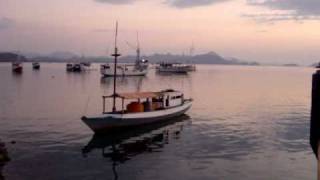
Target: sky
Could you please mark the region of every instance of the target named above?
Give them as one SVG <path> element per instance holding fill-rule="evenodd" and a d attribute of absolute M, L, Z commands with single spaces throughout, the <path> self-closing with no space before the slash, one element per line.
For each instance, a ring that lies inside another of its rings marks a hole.
<path fill-rule="evenodd" d="M 44 54 L 59 51 L 68 51 L 79 54 L 103 56 L 110 54 L 113 48 L 115 22 L 119 21 L 119 49 L 123 55 L 135 54 L 134 46 L 137 42 L 138 33 L 143 55 L 158 53 L 189 54 L 189 49 L 194 46 L 194 54 L 198 54 L 213 51 L 225 57 L 233 57 L 249 61 L 256 61 L 262 63 L 289 63 L 308 64 L 320 61 L 320 54 L 318 49 L 320 45 L 320 0 L 314 0 L 45 0 L 0 0 L 0 51 L 15 51 Z"/>

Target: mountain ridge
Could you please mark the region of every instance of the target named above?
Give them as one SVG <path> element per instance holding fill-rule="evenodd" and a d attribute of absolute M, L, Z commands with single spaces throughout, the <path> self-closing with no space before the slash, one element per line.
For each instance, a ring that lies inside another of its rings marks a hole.
<path fill-rule="evenodd" d="M 214 64 L 237 65 L 259 65 L 259 63 L 240 60 L 235 58 L 225 58 L 213 51 L 209 51 L 211 52 L 190 56 L 173 54 L 169 53 L 163 54 L 156 53 L 151 55 L 146 56 L 142 56 L 142 58 L 147 59 L 151 63 L 167 62 L 182 63 L 207 64 Z M 54 52 L 50 54 L 46 55 L 42 55 L 31 57 L 26 55 L 27 57 L 20 55 L 20 57 L 23 57 L 23 61 L 27 61 L 52 62 L 80 62 L 84 61 L 101 63 L 108 62 L 113 62 L 113 59 L 111 57 L 103 56 L 92 56 L 82 57 L 70 52 L 65 51 L 63 52 Z M 0 52 L 0 62 L 10 62 L 15 61 L 18 55 L 14 53 L 10 53 L 10 58 L 8 58 L 8 52 Z M 124 56 L 119 58 L 119 63 L 133 63 L 136 58 L 134 55 Z"/>

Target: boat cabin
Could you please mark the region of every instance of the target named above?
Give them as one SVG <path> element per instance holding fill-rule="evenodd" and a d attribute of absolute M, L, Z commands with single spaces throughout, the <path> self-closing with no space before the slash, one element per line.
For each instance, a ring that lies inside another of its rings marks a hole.
<path fill-rule="evenodd" d="M 116 93 L 115 98 L 120 99 L 121 99 L 122 103 L 122 106 L 120 111 L 115 111 L 118 113 L 124 114 L 129 113 L 133 113 L 150 112 L 154 111 L 167 109 L 183 105 L 184 101 L 184 96 L 182 92 L 173 90 L 163 90 L 165 91 L 155 92 L 149 92 L 127 93 Z M 115 95 L 110 95 L 112 96 L 103 96 L 103 114 L 107 114 L 111 112 L 106 112 L 105 109 L 105 99 L 110 98 L 114 98 L 114 96 Z M 125 101 L 129 101 L 129 103 L 128 103 L 125 108 Z"/>

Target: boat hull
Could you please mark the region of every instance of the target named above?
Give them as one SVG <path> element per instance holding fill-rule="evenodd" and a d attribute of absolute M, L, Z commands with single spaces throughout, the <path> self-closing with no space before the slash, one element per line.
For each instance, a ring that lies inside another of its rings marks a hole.
<path fill-rule="evenodd" d="M 94 117 L 82 117 L 82 121 L 96 133 L 101 133 L 111 131 L 139 126 L 149 124 L 156 123 L 172 119 L 173 118 L 178 117 L 184 114 L 192 105 L 191 101 L 186 101 L 183 105 L 167 109 L 149 112 L 138 113 L 122 114 L 105 114 L 100 116 Z"/>
<path fill-rule="evenodd" d="M 145 76 L 148 72 L 148 70 L 146 69 L 141 71 L 136 70 L 138 71 L 130 71 L 132 70 L 124 71 L 119 71 L 118 69 L 116 76 Z M 114 76 L 114 72 L 108 71 L 109 70 L 104 70 L 100 72 L 102 73 L 101 74 L 105 77 L 112 77 Z"/>
<path fill-rule="evenodd" d="M 160 73 L 171 73 L 182 74 L 186 74 L 188 73 L 188 69 L 186 68 L 163 68 L 161 67 L 157 69 L 157 72 Z"/>
<path fill-rule="evenodd" d="M 138 67 L 134 65 L 120 65 L 117 67 L 117 71 L 116 76 L 145 76 L 148 72 L 148 65 L 146 64 L 144 65 L 138 66 Z M 108 65 L 106 66 L 102 66 L 100 70 L 102 76 L 106 77 L 110 77 L 115 76 L 114 72 L 114 68 L 112 66 L 108 66 Z"/>
<path fill-rule="evenodd" d="M 40 68 L 40 64 L 38 63 L 33 63 L 32 65 L 34 70 L 39 70 Z"/>
<path fill-rule="evenodd" d="M 13 63 L 12 67 L 12 71 L 16 73 L 22 73 L 23 70 L 23 66 L 19 63 Z"/>

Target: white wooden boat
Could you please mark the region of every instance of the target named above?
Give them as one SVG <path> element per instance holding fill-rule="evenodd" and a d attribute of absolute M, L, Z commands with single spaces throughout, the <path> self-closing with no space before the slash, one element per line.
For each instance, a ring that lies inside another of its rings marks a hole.
<path fill-rule="evenodd" d="M 110 131 L 119 129 L 128 128 L 159 122 L 165 121 L 182 115 L 191 107 L 192 103 L 192 99 L 185 99 L 183 93 L 178 91 L 172 90 L 167 90 L 156 92 L 123 93 L 116 93 L 116 79 L 114 76 L 113 80 L 114 85 L 113 94 L 109 96 L 103 96 L 103 113 L 99 115 L 89 117 L 85 116 L 81 118 L 83 122 L 95 132 L 97 133 Z M 117 43 L 117 25 L 116 27 L 115 52 L 111 55 L 114 56 L 114 67 L 118 67 L 117 64 L 117 60 L 120 55 L 118 52 Z M 113 103 L 112 112 L 105 112 L 105 102 L 106 98 L 113 98 Z M 116 109 L 116 99 L 120 99 L 122 103 L 121 110 Z M 115 77 L 117 73 L 117 68 L 113 68 Z M 125 102 L 129 100 L 131 102 L 125 107 Z"/>
<path fill-rule="evenodd" d="M 187 66 L 183 64 L 177 63 L 161 63 L 156 67 L 156 71 L 159 73 L 171 73 L 182 74 L 186 74 L 190 71 L 190 67 Z"/>
<path fill-rule="evenodd" d="M 187 69 L 189 72 L 196 71 L 196 65 L 194 64 L 189 64 L 185 66 L 187 67 Z"/>
<path fill-rule="evenodd" d="M 116 74 L 114 74 L 114 67 L 109 65 L 110 64 L 105 64 L 101 65 L 100 71 L 101 73 L 104 77 L 117 76 L 144 76 L 148 73 L 149 65 L 148 61 L 144 59 L 141 58 L 140 53 L 140 47 L 138 38 L 137 37 L 138 45 L 137 43 L 136 56 L 136 60 L 134 64 L 119 64 L 116 66 L 117 68 Z"/>
<path fill-rule="evenodd" d="M 122 109 L 119 111 L 105 112 L 105 98 L 113 98 L 113 95 L 103 97 L 104 101 L 104 110 L 103 114 L 91 117 L 82 117 L 83 122 L 91 128 L 95 133 L 104 132 L 117 129 L 128 128 L 128 127 L 144 125 L 168 120 L 183 115 L 191 107 L 192 103 L 192 99 L 185 99 L 183 93 L 173 90 L 164 90 L 166 91 L 154 92 L 128 93 L 122 93 L 116 94 L 116 98 L 122 99 Z M 133 102 L 129 103 L 125 109 L 124 105 L 125 101 L 128 100 L 132 101 L 133 99 L 138 100 Z M 143 102 L 141 101 L 146 100 Z"/>
<path fill-rule="evenodd" d="M 137 65 L 135 64 L 129 64 L 117 65 L 117 72 L 116 76 L 145 76 L 148 72 L 148 64 L 142 62 Z M 114 67 L 107 64 L 104 64 L 103 66 L 102 64 L 100 70 L 102 75 L 105 77 L 109 77 L 114 76 Z"/>

